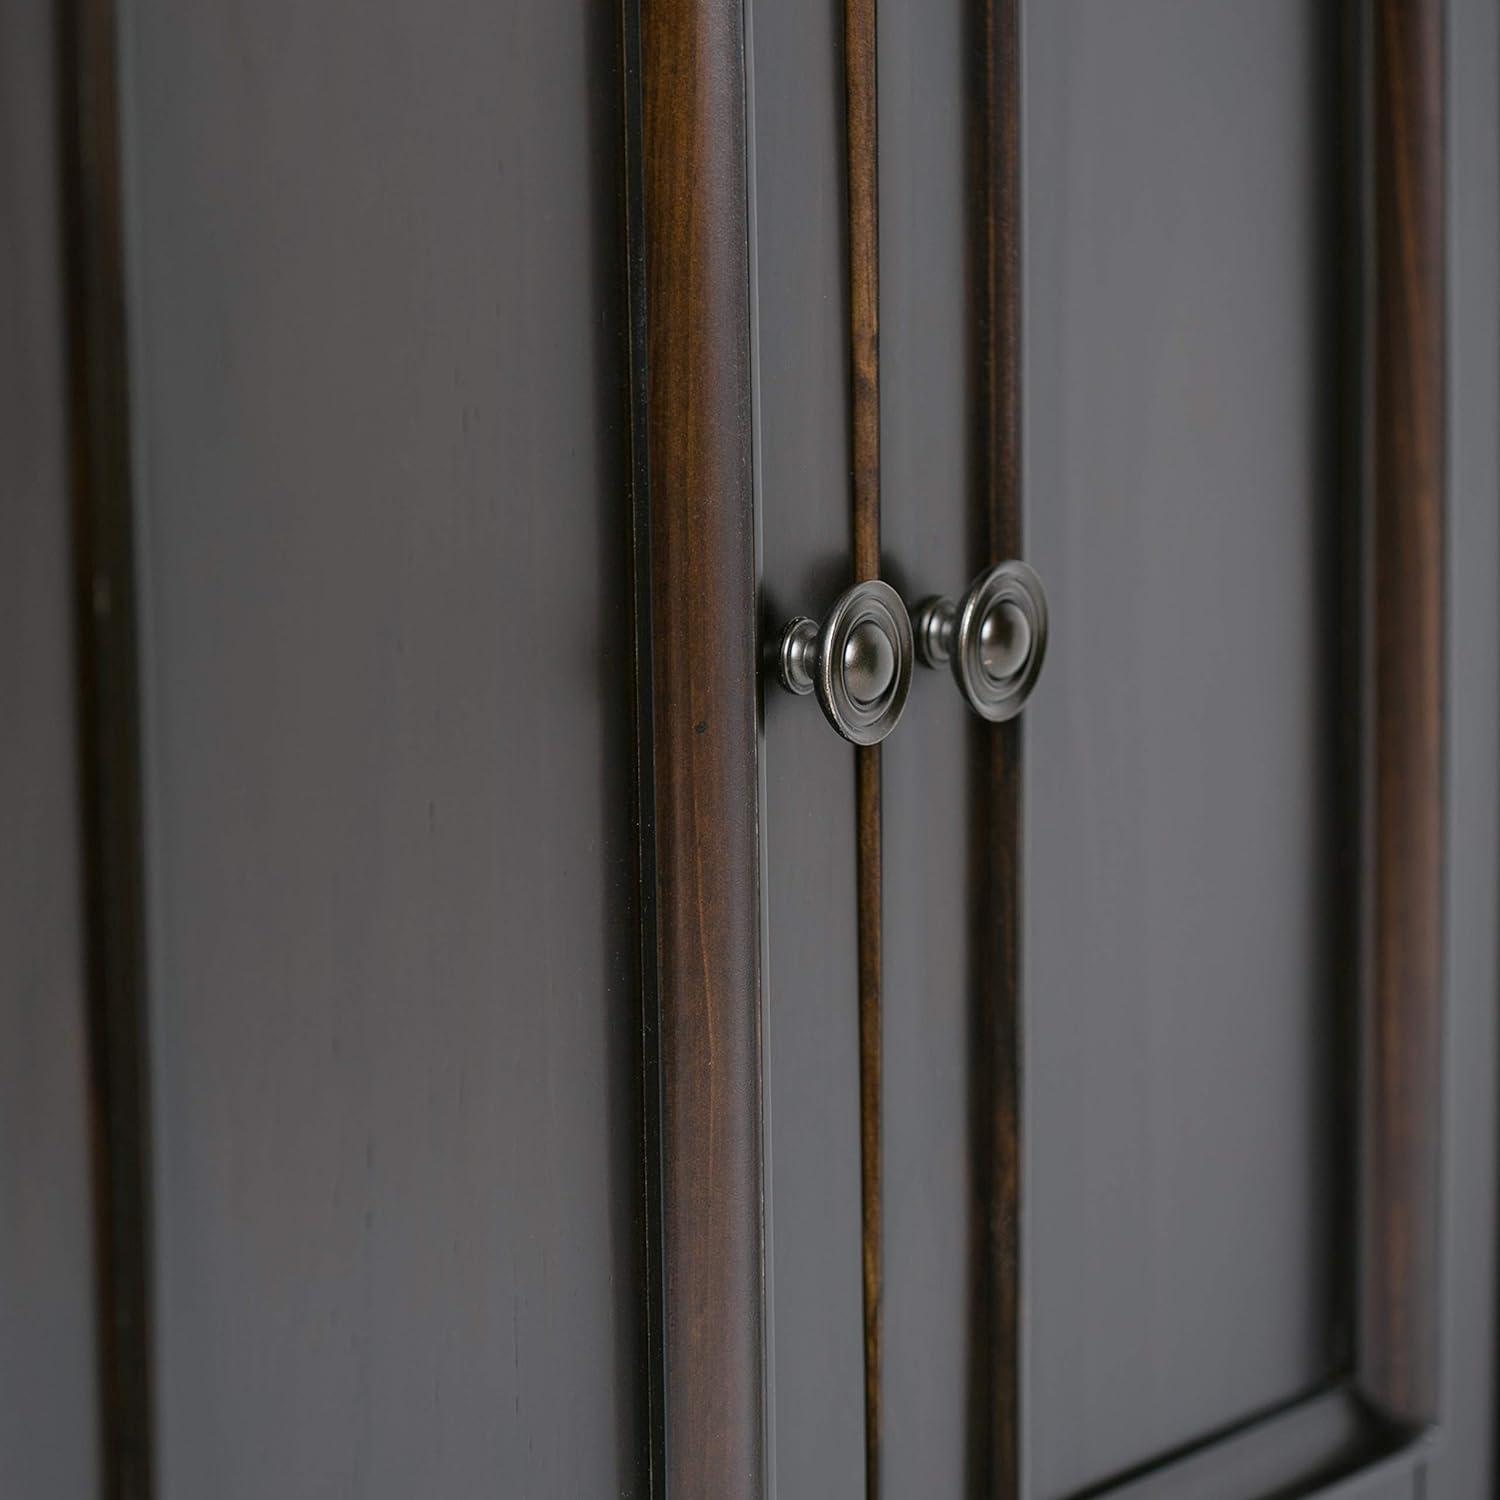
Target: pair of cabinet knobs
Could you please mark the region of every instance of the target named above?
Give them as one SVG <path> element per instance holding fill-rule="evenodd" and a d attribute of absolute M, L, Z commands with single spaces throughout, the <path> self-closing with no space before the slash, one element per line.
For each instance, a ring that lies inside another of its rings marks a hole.
<path fill-rule="evenodd" d="M 1046 601 L 1040 578 L 1027 564 L 1011 559 L 980 574 L 957 605 L 942 596 L 923 599 L 910 612 L 897 592 L 879 579 L 856 584 L 839 597 L 821 625 L 805 616 L 792 619 L 781 631 L 776 644 L 776 671 L 781 686 L 795 695 L 815 693 L 826 718 L 838 733 L 855 744 L 872 745 L 884 740 L 899 720 L 909 691 L 914 661 L 932 669 L 949 666 L 966 701 L 983 718 L 998 723 L 1018 714 L 1038 679 L 1045 651 L 1047 630 Z"/>

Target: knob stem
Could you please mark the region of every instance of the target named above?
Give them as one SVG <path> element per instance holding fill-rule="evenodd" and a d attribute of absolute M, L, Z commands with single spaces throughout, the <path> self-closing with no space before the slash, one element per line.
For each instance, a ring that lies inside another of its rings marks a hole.
<path fill-rule="evenodd" d="M 940 596 L 931 596 L 919 602 L 912 613 L 915 656 L 921 665 L 931 668 L 945 667 L 951 662 L 957 626 L 957 613 L 954 603 Z"/>
<path fill-rule="evenodd" d="M 778 674 L 781 685 L 788 691 L 799 696 L 813 693 L 818 655 L 819 628 L 816 621 L 804 616 L 798 616 L 789 621 L 781 633 L 777 652 Z"/>

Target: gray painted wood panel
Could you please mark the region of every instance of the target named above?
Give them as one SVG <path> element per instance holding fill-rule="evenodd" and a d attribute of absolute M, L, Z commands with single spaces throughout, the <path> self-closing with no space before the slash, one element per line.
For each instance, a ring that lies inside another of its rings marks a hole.
<path fill-rule="evenodd" d="M 1023 983 L 1026 1050 L 1024 1266 L 1029 1380 L 1025 1422 L 1032 1494 L 1058 1497 L 1312 1388 L 1334 1363 L 1336 1214 L 1333 903 L 1328 878 L 1327 714 L 1319 541 L 1328 511 L 1319 335 L 1321 105 L 1314 7 L 1304 2 L 1067 1 L 1029 8 L 1025 47 L 1025 459 L 1028 555 L 1047 581 L 1055 624 L 1046 674 L 1027 714 Z"/>
<path fill-rule="evenodd" d="M 964 1495 L 970 1409 L 971 991 L 968 894 L 970 717 L 950 676 L 918 668 L 903 722 L 885 747 L 885 1364 L 883 1424 L 887 1495 Z M 881 0 L 879 46 L 884 576 L 910 600 L 938 592 L 955 598 L 967 587 L 973 520 L 970 383 L 974 356 L 968 287 L 965 4 Z"/>
<path fill-rule="evenodd" d="M 1369 1467 L 1315 1491 L 1316 1500 L 1428 1500 L 1429 1491 L 1425 1489 L 1425 1470 L 1421 1455 L 1407 1453 Z M 1462 1493 L 1478 1495 L 1481 1491 L 1477 1489 Z"/>
<path fill-rule="evenodd" d="M 59 1500 L 95 1493 L 99 1482 L 94 1342 L 94 1309 L 78 764 L 74 723 L 73 609 L 59 172 L 54 7 L 42 0 L 0 6 L 0 353 L 0 784 L 0 1494 Z"/>
<path fill-rule="evenodd" d="M 244 6 L 174 0 L 125 6 L 133 332 L 150 834 L 162 1495 L 638 1495 L 643 1483 L 639 1062 L 632 870 L 626 476 L 617 15 L 587 2 Z"/>
<path fill-rule="evenodd" d="M 1447 652 L 1446 967 L 1448 1043 L 1445 1056 L 1447 1115 L 1443 1209 L 1444 1288 L 1442 1430 L 1427 1465 L 1425 1500 L 1463 1500 L 1495 1492 L 1497 1323 L 1497 1093 L 1500 1089 L 1500 1034 L 1497 1030 L 1497 913 L 1500 909 L 1497 837 L 1500 827 L 1500 682 L 1496 643 L 1500 640 L 1500 353 L 1500 20 L 1489 0 L 1450 0 L 1447 62 L 1449 167 L 1449 519 Z"/>
<path fill-rule="evenodd" d="M 770 686 L 765 694 L 765 905 L 768 953 L 765 986 L 771 1352 L 770 1371 L 776 1493 L 862 1497 L 864 1459 L 853 752 L 824 721 L 812 699 L 795 699 Z M 752 11 L 757 386 L 759 418 L 757 461 L 763 556 L 763 611 L 768 632 L 796 613 L 820 618 L 850 579 L 849 383 L 841 23 L 835 7 L 809 7 L 794 0 L 757 0 Z"/>

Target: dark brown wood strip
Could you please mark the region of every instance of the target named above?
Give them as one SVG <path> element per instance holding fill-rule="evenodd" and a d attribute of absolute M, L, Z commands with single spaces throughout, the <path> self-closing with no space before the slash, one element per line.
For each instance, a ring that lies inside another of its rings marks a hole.
<path fill-rule="evenodd" d="M 144 1500 L 153 1490 L 150 1258 L 151 1215 L 144 875 L 140 740 L 116 18 L 112 0 L 68 0 L 62 12 L 71 412 L 79 707 L 88 938 L 90 1056 L 104 1489 L 113 1500 Z"/>
<path fill-rule="evenodd" d="M 852 466 L 852 528 L 855 580 L 875 579 L 880 574 L 880 459 L 878 355 L 878 196 L 876 37 L 876 0 L 845 0 L 845 66 L 848 169 Z"/>
<path fill-rule="evenodd" d="M 975 1333 L 971 1458 L 978 1493 L 1005 1498 L 1019 1494 L 1019 1326 L 1020 1118 L 1019 913 L 1021 740 L 1018 720 L 996 725 L 974 721 L 971 745 L 974 822 L 970 855 L 972 995 L 975 1008 Z M 1017 0 L 976 0 L 970 144 L 973 292 L 976 505 L 972 551 L 974 571 L 1021 553 L 1019 339 L 1019 65 Z"/>
<path fill-rule="evenodd" d="M 1425 1425 L 1437 1417 L 1438 1261 L 1437 1228 L 1440 1123 L 1443 512 L 1445 468 L 1442 6 L 1439 0 L 1377 0 L 1373 15 L 1374 320 L 1373 325 L 1374 642 L 1373 941 L 1371 1012 L 1366 1045 L 1369 1132 L 1365 1153 L 1366 1260 L 1360 1368 L 1365 1392 L 1386 1415 L 1409 1426 Z"/>
<path fill-rule="evenodd" d="M 845 0 L 845 67 L 848 180 L 853 568 L 856 581 L 877 578 L 880 572 L 880 425 L 878 349 L 878 201 L 876 0 Z M 866 1475 L 866 1494 L 873 1500 L 880 1495 L 882 1219 L 881 777 L 880 748 L 876 746 L 856 749 L 857 913 Z"/>
<path fill-rule="evenodd" d="M 763 1280 L 757 686 L 743 13 L 740 0 L 647 0 L 640 7 L 652 697 L 660 1072 L 665 1477 L 667 1493 L 749 1499 L 763 1493 Z"/>

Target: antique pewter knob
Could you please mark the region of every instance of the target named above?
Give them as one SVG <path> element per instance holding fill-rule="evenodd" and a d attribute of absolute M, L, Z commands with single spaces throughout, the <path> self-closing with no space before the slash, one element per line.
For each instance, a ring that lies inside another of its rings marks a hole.
<path fill-rule="evenodd" d="M 1044 661 L 1047 633 L 1046 597 L 1039 575 L 1025 563 L 1013 560 L 1001 563 L 978 576 L 957 606 L 941 596 L 924 599 L 911 611 L 916 657 L 922 665 L 934 668 L 949 665 L 967 703 L 985 719 L 999 723 L 1018 714 L 1033 689 Z"/>
<path fill-rule="evenodd" d="M 775 653 L 778 680 L 787 691 L 801 696 L 814 691 L 826 718 L 840 735 L 858 745 L 873 745 L 884 739 L 897 724 L 908 696 L 913 662 L 913 637 L 907 609 L 896 591 L 880 580 L 857 583 L 840 596 L 821 625 L 805 616 L 792 619 L 779 634 Z"/>

